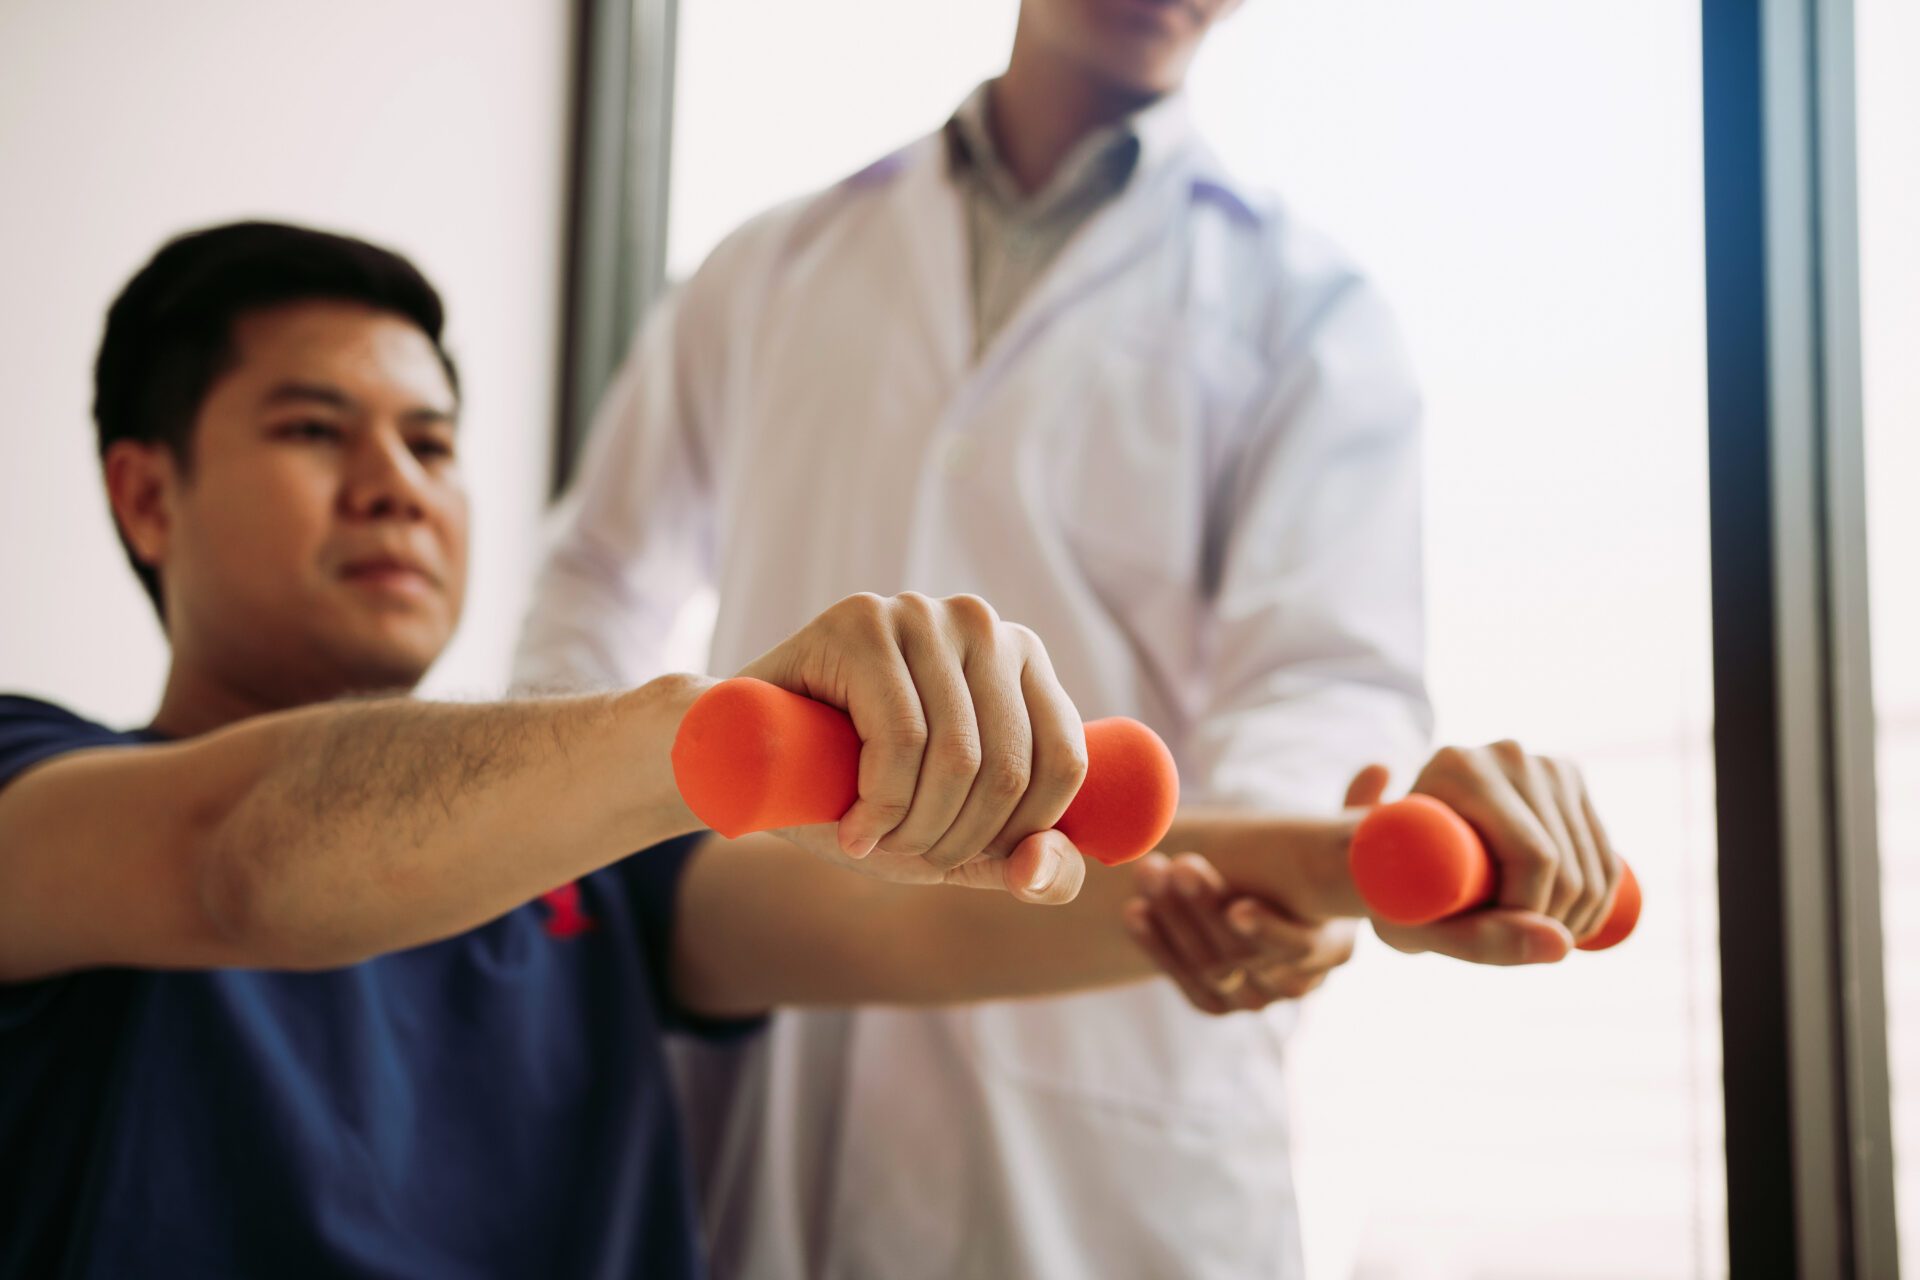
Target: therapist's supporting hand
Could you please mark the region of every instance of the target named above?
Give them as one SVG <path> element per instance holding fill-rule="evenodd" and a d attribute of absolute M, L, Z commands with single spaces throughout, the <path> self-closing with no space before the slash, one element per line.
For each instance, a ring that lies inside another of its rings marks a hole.
<path fill-rule="evenodd" d="M 780 833 L 804 847 L 887 879 L 1005 889 L 1030 902 L 1071 901 L 1085 878 L 1084 862 L 1069 840 L 1052 829 L 1078 790 L 1087 770 L 1083 725 L 1037 637 L 1025 627 L 1003 621 L 983 599 L 965 595 L 937 599 L 909 592 L 892 598 L 863 594 L 844 599 L 740 672 L 847 710 L 862 741 L 857 801 L 837 826 Z"/>
<path fill-rule="evenodd" d="M 1496 863 L 1498 888 L 1495 906 L 1420 928 L 1403 928 L 1376 923 L 1376 932 L 1390 944 L 1407 951 L 1431 950 L 1485 963 L 1555 962 L 1604 923 L 1622 874 L 1622 861 L 1609 841 L 1578 769 L 1568 761 L 1530 754 L 1513 741 L 1474 748 L 1447 747 L 1436 753 L 1419 774 L 1412 791 L 1444 801 L 1475 828 Z M 1377 802 L 1387 776 L 1377 765 L 1356 779 L 1348 804 L 1364 806 Z M 1377 783 L 1370 796 L 1361 795 L 1363 778 Z"/>
<path fill-rule="evenodd" d="M 1352 957 L 1358 922 L 1344 918 L 1311 924 L 1292 919 L 1269 903 L 1237 895 L 1213 863 L 1191 852 L 1171 859 L 1156 852 L 1142 859 L 1134 873 L 1137 896 L 1123 907 L 1123 922 L 1137 944 L 1172 978 L 1191 1004 L 1210 1015 L 1257 1010 L 1277 1001 L 1300 999 L 1321 985 L 1329 973 Z"/>

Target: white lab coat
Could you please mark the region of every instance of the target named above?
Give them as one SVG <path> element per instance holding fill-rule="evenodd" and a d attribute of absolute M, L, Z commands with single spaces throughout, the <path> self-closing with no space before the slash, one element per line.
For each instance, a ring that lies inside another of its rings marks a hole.
<path fill-rule="evenodd" d="M 1151 112 L 1134 181 L 1074 238 L 976 364 L 972 352 L 963 213 L 938 134 L 737 231 L 651 320 L 600 414 L 529 615 L 517 675 L 524 685 L 633 684 L 661 671 L 661 644 L 682 601 L 703 582 L 720 590 L 709 670 L 734 671 L 837 599 L 854 592 L 978 593 L 1043 638 L 1066 689 L 1086 717 L 1128 713 L 1155 725 L 1176 753 L 1186 798 L 1330 811 L 1359 764 L 1417 757 L 1430 727 L 1423 689 L 1417 395 L 1382 301 L 1330 245 L 1233 181 L 1191 132 L 1178 99 Z M 932 1011 L 787 1012 L 745 1049 L 689 1056 L 688 1117 L 719 1276 L 885 1279 L 1294 1276 L 1299 1268 L 1281 1065 L 1289 1011 L 1208 1019 L 1163 981 L 1100 994 Z"/>

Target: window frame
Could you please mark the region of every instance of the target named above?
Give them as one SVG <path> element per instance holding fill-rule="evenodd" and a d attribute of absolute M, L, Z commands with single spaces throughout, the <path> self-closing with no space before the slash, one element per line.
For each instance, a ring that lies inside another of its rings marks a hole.
<path fill-rule="evenodd" d="M 1703 0 L 1703 52 L 1712 600 L 1729 1255 L 1735 1275 L 1793 1271 L 1808 1278 L 1897 1275 L 1879 892 L 1867 590 L 1853 98 L 1853 33 L 1851 0 Z"/>
<path fill-rule="evenodd" d="M 550 491 L 557 498 L 573 474 L 597 403 L 619 369 L 648 309 L 664 289 L 678 15 L 678 0 L 574 0 L 574 64 L 562 337 Z"/>

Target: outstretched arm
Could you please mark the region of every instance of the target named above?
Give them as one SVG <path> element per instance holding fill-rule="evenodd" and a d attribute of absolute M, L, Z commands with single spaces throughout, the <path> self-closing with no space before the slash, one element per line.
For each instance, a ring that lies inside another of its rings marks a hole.
<path fill-rule="evenodd" d="M 699 691 L 700 681 L 671 677 L 620 695 L 501 705 L 444 705 L 392 699 L 315 707 L 257 718 L 179 744 L 80 751 L 31 769 L 0 792 L 0 978 L 16 980 L 95 965 L 327 967 L 468 929 L 630 851 L 699 827 L 672 787 L 666 752 L 680 711 Z"/>
<path fill-rule="evenodd" d="M 327 968 L 468 930 L 560 884 L 698 825 L 674 787 L 669 750 L 683 713 L 709 681 L 676 675 L 618 695 L 461 707 L 395 699 L 321 706 L 261 717 L 179 744 L 74 751 L 28 768 L 0 790 L 0 982 L 95 966 Z M 748 673 L 846 708 L 863 735 L 858 804 L 840 828 L 793 833 L 867 858 L 870 865 L 1009 887 L 1038 902 L 1070 899 L 1080 883 L 1077 855 L 1041 890 L 1005 880 L 1005 860 L 968 865 L 1010 832 L 1050 828 L 1085 776 L 1078 721 L 1031 633 L 1002 622 L 981 600 L 858 596 L 842 602 L 751 665 Z"/>

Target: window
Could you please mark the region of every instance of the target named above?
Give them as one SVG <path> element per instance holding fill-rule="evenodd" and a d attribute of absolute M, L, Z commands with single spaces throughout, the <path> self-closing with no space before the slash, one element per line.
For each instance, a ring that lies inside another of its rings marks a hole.
<path fill-rule="evenodd" d="M 1506 736 L 1582 763 L 1615 841 L 1643 879 L 1648 907 L 1639 933 L 1622 948 L 1537 973 L 1478 970 L 1373 948 L 1331 984 L 1299 1040 L 1304 1228 L 1315 1273 L 1366 1277 L 1710 1275 L 1725 1269 L 1713 823 L 1702 266 L 1699 15 L 1685 6 L 1588 3 L 1542 6 L 1479 0 L 1440 8 L 1369 3 L 1248 6 L 1215 33 L 1192 74 L 1196 114 L 1224 157 L 1346 245 L 1382 286 L 1401 317 L 1427 393 L 1430 659 L 1441 741 L 1479 743 Z"/>
<path fill-rule="evenodd" d="M 1920 115 L 1920 85 L 1910 73 L 1920 49 L 1920 9 L 1899 0 L 1857 0 L 1856 50 L 1863 361 L 1875 708 L 1877 721 L 1879 826 L 1897 1206 L 1904 1270 L 1920 1271 L 1920 586 L 1913 573 L 1920 546 L 1920 507 L 1913 502 L 1912 481 L 1920 472 L 1920 366 L 1912 357 L 1920 345 L 1920 249 L 1911 232 L 1920 222 L 1920 154 L 1912 130 Z"/>

